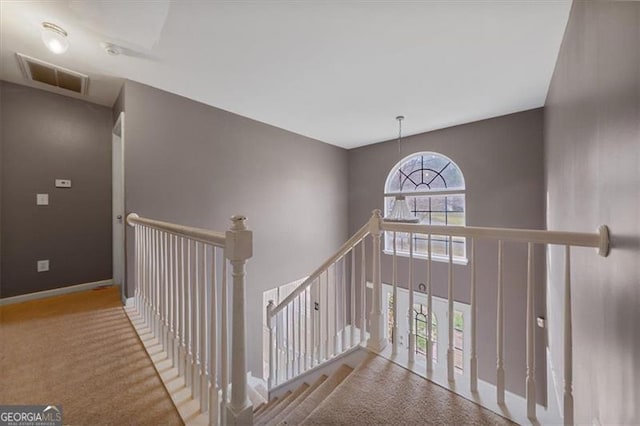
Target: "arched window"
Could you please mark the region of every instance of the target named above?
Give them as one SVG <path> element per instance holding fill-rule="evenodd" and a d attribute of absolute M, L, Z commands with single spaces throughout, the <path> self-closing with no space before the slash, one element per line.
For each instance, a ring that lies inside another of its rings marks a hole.
<path fill-rule="evenodd" d="M 449 157 L 433 152 L 422 152 L 411 155 L 399 162 L 388 175 L 385 187 L 385 216 L 390 213 L 398 195 L 404 196 L 411 212 L 420 219 L 420 223 L 435 225 L 457 225 L 462 226 L 466 224 L 465 201 L 465 181 L 460 169 Z M 449 250 L 453 250 L 454 261 L 466 262 L 466 239 L 461 237 L 453 237 L 453 248 L 449 247 L 448 237 L 444 236 L 432 235 L 431 240 L 432 259 L 437 260 L 448 260 Z M 418 256 L 427 256 L 428 239 L 426 235 L 414 234 L 414 253 Z M 396 252 L 403 255 L 409 254 L 409 242 L 407 234 L 397 234 Z M 392 253 L 393 248 L 393 234 L 388 231 L 385 235 L 385 252 Z"/>
<path fill-rule="evenodd" d="M 422 304 L 414 304 L 414 315 L 416 339 L 415 350 L 418 355 L 426 356 L 427 344 L 427 339 L 428 335 L 427 330 L 427 308 Z M 436 363 L 438 359 L 437 343 L 438 341 L 437 330 L 437 319 L 435 313 L 432 313 L 431 317 L 432 321 L 431 335 L 432 349 L 432 358 Z"/>

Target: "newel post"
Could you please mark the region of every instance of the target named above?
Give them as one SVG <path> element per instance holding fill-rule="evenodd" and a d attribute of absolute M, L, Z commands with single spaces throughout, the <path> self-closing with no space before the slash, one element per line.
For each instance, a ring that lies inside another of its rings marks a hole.
<path fill-rule="evenodd" d="M 382 308 L 381 262 L 381 233 L 382 217 L 380 209 L 375 209 L 373 212 L 369 222 L 370 230 L 372 237 L 372 276 L 373 282 L 372 301 L 372 305 L 370 317 L 370 335 L 366 346 L 373 351 L 380 351 L 384 349 L 387 343 L 384 334 L 384 320 Z"/>
<path fill-rule="evenodd" d="M 252 231 L 248 230 L 245 223 L 247 217 L 236 215 L 231 218 L 233 224 L 230 230 L 226 232 L 226 238 L 225 255 L 232 265 L 232 308 L 233 312 L 232 325 L 231 388 L 231 398 L 226 407 L 226 418 L 228 424 L 245 425 L 253 423 L 253 408 L 247 396 L 247 371 L 246 348 L 245 299 L 245 266 L 247 259 L 252 258 Z"/>

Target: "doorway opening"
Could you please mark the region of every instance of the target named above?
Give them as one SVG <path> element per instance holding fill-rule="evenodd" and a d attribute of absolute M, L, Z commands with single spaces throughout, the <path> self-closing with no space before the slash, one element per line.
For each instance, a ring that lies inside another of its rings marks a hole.
<path fill-rule="evenodd" d="M 125 239 L 124 194 L 124 116 L 124 112 L 121 112 L 113 128 L 112 135 L 112 231 L 113 281 L 115 285 L 120 285 L 121 289 L 121 297 L 124 303 L 126 299 L 125 287 L 126 283 L 124 262 L 125 249 L 124 245 Z"/>

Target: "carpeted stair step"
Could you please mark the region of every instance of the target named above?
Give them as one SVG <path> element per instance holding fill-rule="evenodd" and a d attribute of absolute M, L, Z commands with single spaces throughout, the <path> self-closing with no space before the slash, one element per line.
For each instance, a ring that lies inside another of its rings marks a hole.
<path fill-rule="evenodd" d="M 323 383 L 329 378 L 325 375 L 322 375 L 309 387 L 294 401 L 293 401 L 284 409 L 277 415 L 273 417 L 270 423 L 274 425 L 279 424 L 283 420 L 307 398 L 309 394 L 310 394 Z"/>
<path fill-rule="evenodd" d="M 333 391 L 353 370 L 352 368 L 346 365 L 342 365 L 327 379 L 308 395 L 306 397 L 288 416 L 281 420 L 279 424 L 286 425 L 298 425 L 317 407 L 321 404 L 323 400 L 329 396 Z"/>
<path fill-rule="evenodd" d="M 510 421 L 500 416 L 381 357 L 372 354 L 360 365 L 304 419 L 294 424 L 299 425 L 358 424 L 369 425 L 441 424 L 446 425 L 514 425 Z"/>
<path fill-rule="evenodd" d="M 258 416 L 253 423 L 258 426 L 263 426 L 269 424 L 272 419 L 285 409 L 292 403 L 310 387 L 308 384 L 304 383 L 296 389 L 285 398 L 279 405 L 268 412 Z"/>
<path fill-rule="evenodd" d="M 265 405 L 261 410 L 262 411 L 256 412 L 254 414 L 254 419 L 258 416 L 262 415 L 268 412 L 283 401 L 291 392 L 288 392 L 280 398 L 275 398 Z"/>

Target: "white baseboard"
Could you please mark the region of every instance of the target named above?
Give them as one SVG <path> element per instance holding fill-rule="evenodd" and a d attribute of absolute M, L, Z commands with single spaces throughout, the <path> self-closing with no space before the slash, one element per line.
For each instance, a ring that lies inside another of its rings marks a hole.
<path fill-rule="evenodd" d="M 132 297 L 128 298 L 126 298 L 124 302 L 125 307 L 133 307 L 134 303 L 134 298 Z"/>
<path fill-rule="evenodd" d="M 88 290 L 99 287 L 113 285 L 113 279 L 107 279 L 109 280 L 104 280 L 86 283 L 54 289 L 38 292 L 21 295 L 0 299 L 0 306 L 8 305 L 18 303 L 39 299 Z"/>

